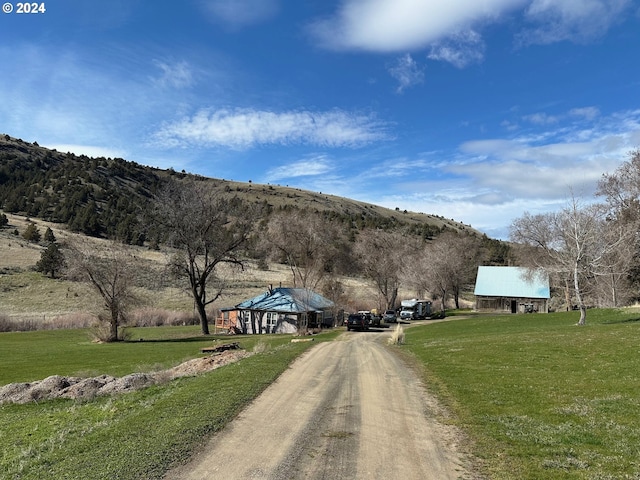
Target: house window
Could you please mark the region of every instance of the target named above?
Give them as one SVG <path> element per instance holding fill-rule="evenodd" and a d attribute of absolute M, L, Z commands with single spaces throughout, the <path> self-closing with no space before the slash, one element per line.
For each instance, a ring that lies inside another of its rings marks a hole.
<path fill-rule="evenodd" d="M 274 312 L 267 312 L 266 317 L 266 325 L 271 332 L 272 328 L 276 326 L 278 318 L 278 313 Z"/>

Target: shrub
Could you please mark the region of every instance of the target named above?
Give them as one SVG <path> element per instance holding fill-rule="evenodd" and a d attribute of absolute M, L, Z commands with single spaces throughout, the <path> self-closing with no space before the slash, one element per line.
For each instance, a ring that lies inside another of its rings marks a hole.
<path fill-rule="evenodd" d="M 200 322 L 194 314 L 188 312 L 174 311 L 151 307 L 146 307 L 132 311 L 128 316 L 128 326 L 144 327 L 159 326 L 171 326 L 196 325 Z"/>
<path fill-rule="evenodd" d="M 394 345 L 401 345 L 405 343 L 405 335 L 404 330 L 401 324 L 397 323 L 396 327 L 388 341 L 389 344 Z"/>

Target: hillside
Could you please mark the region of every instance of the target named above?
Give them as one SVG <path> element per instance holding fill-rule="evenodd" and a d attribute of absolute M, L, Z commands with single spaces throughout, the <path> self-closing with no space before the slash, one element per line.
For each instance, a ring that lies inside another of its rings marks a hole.
<path fill-rule="evenodd" d="M 33 271 L 47 242 L 29 242 L 22 236 L 32 222 L 42 234 L 49 227 L 61 244 L 74 237 L 99 244 L 115 238 L 129 244 L 135 257 L 138 276 L 137 292 L 143 308 L 156 309 L 156 313 L 145 311 L 144 316 L 171 315 L 180 321 L 181 315 L 193 310 L 193 302 L 184 285 L 167 274 L 165 269 L 171 249 L 159 242 L 163 232 L 154 232 L 148 220 L 155 194 L 170 180 L 184 181 L 195 178 L 207 182 L 221 194 L 263 204 L 267 215 L 278 210 L 320 212 L 352 232 L 373 229 L 395 231 L 431 238 L 448 229 L 476 234 L 470 227 L 432 215 L 393 210 L 345 198 L 293 188 L 206 178 L 181 172 L 152 168 L 121 159 L 95 158 L 58 152 L 5 135 L 0 137 L 0 212 L 7 217 L 8 225 L 0 230 L 0 317 L 41 324 L 47 322 L 82 325 L 101 311 L 101 299 L 88 286 L 62 278 L 51 279 Z M 287 284 L 292 280 L 290 267 L 272 262 L 258 266 L 258 259 L 248 259 L 247 269 L 234 275 L 224 298 L 215 307 L 234 304 L 263 292 L 269 285 Z M 376 289 L 351 268 L 340 268 L 349 310 L 378 308 Z M 495 246 L 501 242 L 483 237 L 483 242 Z M 411 290 L 400 295 L 415 295 Z"/>
<path fill-rule="evenodd" d="M 266 211 L 289 208 L 323 212 L 339 221 L 348 222 L 352 228 L 360 229 L 369 227 L 392 230 L 400 228 L 429 239 L 444 229 L 464 230 L 476 233 L 472 228 L 455 221 L 432 215 L 390 209 L 346 198 L 289 187 L 256 184 L 209 178 L 145 166 L 118 158 L 95 158 L 47 149 L 3 134 L 0 138 L 0 210 L 65 225 L 72 231 L 99 237 L 116 238 L 126 243 L 142 245 L 158 233 L 149 230 L 148 223 L 144 221 L 150 210 L 154 194 L 170 179 L 198 178 L 207 181 L 223 195 L 235 196 L 250 202 L 259 202 L 269 207 Z"/>

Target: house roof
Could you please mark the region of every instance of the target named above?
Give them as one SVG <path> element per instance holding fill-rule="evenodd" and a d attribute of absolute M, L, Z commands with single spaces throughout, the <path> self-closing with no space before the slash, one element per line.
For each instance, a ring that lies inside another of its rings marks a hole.
<path fill-rule="evenodd" d="M 477 296 L 493 296 L 527 298 L 550 298 L 549 279 L 547 274 L 535 274 L 531 276 L 527 275 L 528 269 L 520 267 L 488 266 L 479 266 L 474 293 Z"/>
<path fill-rule="evenodd" d="M 300 313 L 312 311 L 321 311 L 333 307 L 334 303 L 321 295 L 314 292 L 308 289 L 300 288 L 288 288 L 280 287 L 266 292 L 260 295 L 236 305 L 238 309 L 270 311 L 285 313 Z"/>

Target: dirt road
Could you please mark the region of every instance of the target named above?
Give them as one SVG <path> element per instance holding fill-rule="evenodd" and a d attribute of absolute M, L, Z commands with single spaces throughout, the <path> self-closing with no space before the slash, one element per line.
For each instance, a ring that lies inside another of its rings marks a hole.
<path fill-rule="evenodd" d="M 347 332 L 337 341 L 318 344 L 304 355 L 223 431 L 212 439 L 206 449 L 188 464 L 169 473 L 166 479 L 403 479 L 475 479 L 465 466 L 463 457 L 457 450 L 457 436 L 451 428 L 438 423 L 435 418 L 436 402 L 425 391 L 417 376 L 382 344 L 388 332 Z"/>

